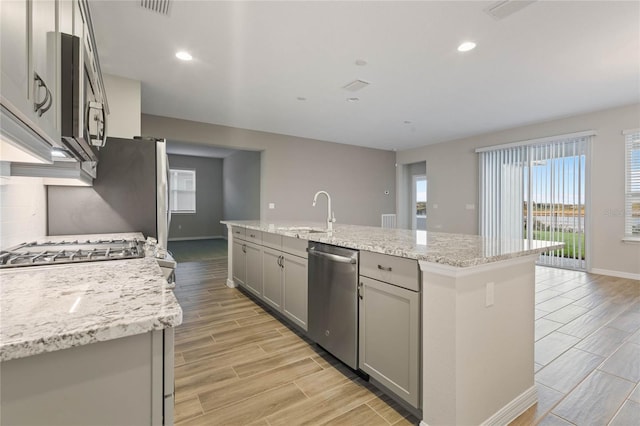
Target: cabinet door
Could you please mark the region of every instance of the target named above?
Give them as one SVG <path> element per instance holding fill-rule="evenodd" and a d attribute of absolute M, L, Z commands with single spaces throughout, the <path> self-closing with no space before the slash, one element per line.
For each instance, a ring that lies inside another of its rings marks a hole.
<path fill-rule="evenodd" d="M 307 327 L 308 295 L 308 263 L 307 259 L 295 256 L 284 254 L 283 283 L 284 291 L 283 310 L 284 314 L 294 322 L 306 331 Z"/>
<path fill-rule="evenodd" d="M 57 122 L 57 105 L 59 101 L 57 97 L 57 55 L 59 44 L 56 29 L 56 13 L 57 3 L 53 0 L 32 0 L 31 5 L 31 48 L 32 74 L 30 95 L 35 112 L 36 105 L 43 104 L 36 110 L 36 117 L 39 125 L 46 134 L 56 141 L 60 139 Z"/>
<path fill-rule="evenodd" d="M 258 245 L 250 243 L 246 243 L 246 288 L 258 296 L 262 296 L 263 291 L 262 287 L 263 281 L 263 269 L 262 264 L 263 260 L 262 247 Z"/>
<path fill-rule="evenodd" d="M 280 265 L 281 255 L 281 251 L 263 247 L 263 300 L 281 312 L 282 306 L 282 268 Z"/>
<path fill-rule="evenodd" d="M 235 240 L 233 240 L 232 263 L 232 276 L 235 283 L 241 285 L 245 286 L 246 272 L 246 255 L 244 242 Z"/>
<path fill-rule="evenodd" d="M 420 352 L 420 334 L 419 293 L 361 276 L 359 327 L 359 367 L 368 374 L 414 407 L 419 408 Z"/>
<path fill-rule="evenodd" d="M 29 101 L 29 75 L 28 68 L 29 64 L 28 27 L 28 4 L 26 0 L 1 0 L 0 5 L 0 55 L 2 94 L 2 103 L 14 112 L 22 111 L 31 112 L 31 105 Z"/>

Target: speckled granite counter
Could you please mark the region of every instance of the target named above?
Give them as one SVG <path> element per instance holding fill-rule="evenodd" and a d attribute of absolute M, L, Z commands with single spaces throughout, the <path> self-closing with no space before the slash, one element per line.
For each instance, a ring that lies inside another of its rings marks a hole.
<path fill-rule="evenodd" d="M 82 345 L 119 338 L 180 325 L 182 321 L 182 311 L 154 258 L 146 258 L 20 268 L 0 271 L 0 362 Z M 42 237 L 41 241 L 82 240 L 101 238 L 143 238 L 140 233 L 106 235 L 108 234 L 50 237 Z"/>
<path fill-rule="evenodd" d="M 224 221 L 220 223 L 241 227 L 345 247 L 442 264 L 457 267 L 470 267 L 545 252 L 559 247 L 563 244 L 545 241 L 503 240 L 490 239 L 475 235 L 455 234 L 397 229 L 338 224 L 334 224 L 334 232 L 313 233 L 305 232 L 306 229 L 324 230 L 326 225 L 317 223 L 285 222 L 272 223 L 256 221 Z"/>

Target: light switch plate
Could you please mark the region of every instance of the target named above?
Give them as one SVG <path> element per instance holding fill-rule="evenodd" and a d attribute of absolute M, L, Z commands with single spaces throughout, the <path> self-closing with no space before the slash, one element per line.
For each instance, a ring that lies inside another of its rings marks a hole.
<path fill-rule="evenodd" d="M 275 209 L 275 203 L 269 203 L 268 206 L 269 209 Z"/>

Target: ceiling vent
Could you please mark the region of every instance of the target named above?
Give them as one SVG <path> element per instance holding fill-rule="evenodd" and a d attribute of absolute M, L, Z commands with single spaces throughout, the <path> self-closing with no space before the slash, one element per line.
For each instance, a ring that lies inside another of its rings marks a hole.
<path fill-rule="evenodd" d="M 494 3 L 485 9 L 483 10 L 490 16 L 497 20 L 503 19 L 521 10 L 527 6 L 535 2 L 537 0 L 502 0 Z"/>
<path fill-rule="evenodd" d="M 344 88 L 343 89 L 354 92 L 358 91 L 368 86 L 371 83 L 361 80 L 355 80 L 342 87 Z"/>
<path fill-rule="evenodd" d="M 148 10 L 164 15 L 168 16 L 171 4 L 171 0 L 140 0 L 140 6 Z"/>

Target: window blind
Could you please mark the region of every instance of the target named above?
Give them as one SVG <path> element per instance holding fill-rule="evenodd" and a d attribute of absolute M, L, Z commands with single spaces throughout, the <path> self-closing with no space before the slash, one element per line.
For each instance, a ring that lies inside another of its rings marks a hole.
<path fill-rule="evenodd" d="M 533 140 L 531 145 L 516 143 L 479 150 L 479 160 L 480 204 L 479 215 L 481 235 L 505 242 L 512 239 L 543 240 L 560 241 L 565 243 L 565 248 L 541 256 L 539 263 L 547 265 L 581 269 L 585 269 L 585 234 L 586 156 L 590 134 L 559 135 L 556 139 Z"/>
<path fill-rule="evenodd" d="M 636 239 L 640 239 L 640 131 L 625 134 L 625 231 L 625 237 Z"/>

